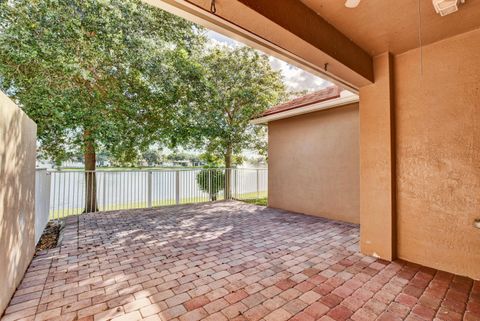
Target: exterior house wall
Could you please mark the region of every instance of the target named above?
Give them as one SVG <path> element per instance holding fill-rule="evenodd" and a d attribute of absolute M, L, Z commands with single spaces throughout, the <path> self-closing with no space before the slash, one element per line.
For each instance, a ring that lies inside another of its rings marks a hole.
<path fill-rule="evenodd" d="M 387 53 L 374 58 L 375 83 L 371 85 L 361 88 L 360 93 L 360 225 L 360 249 L 364 254 L 381 258 L 387 260 L 393 260 L 396 254 L 395 227 L 395 197 L 394 151 L 392 135 L 393 131 L 392 120 L 393 110 L 392 103 L 393 99 L 392 94 L 392 56 Z"/>
<path fill-rule="evenodd" d="M 422 49 L 423 63 L 421 68 L 420 53 L 418 49 L 396 56 L 394 60 L 394 74 L 397 181 L 397 253 L 399 258 L 439 269 L 480 279 L 480 229 L 473 227 L 474 218 L 480 218 L 480 30 L 476 30 L 426 46 Z"/>
<path fill-rule="evenodd" d="M 36 124 L 23 113 L 7 96 L 0 92 L 0 259 L 0 315 L 2 314 L 15 290 L 22 278 L 33 256 L 35 247 L 35 217 L 34 208 L 35 188 Z"/>
<path fill-rule="evenodd" d="M 280 120 L 273 121 L 268 124 L 269 140 L 269 190 L 268 205 L 272 207 L 359 224 L 359 118 L 358 103 L 345 106 Z"/>

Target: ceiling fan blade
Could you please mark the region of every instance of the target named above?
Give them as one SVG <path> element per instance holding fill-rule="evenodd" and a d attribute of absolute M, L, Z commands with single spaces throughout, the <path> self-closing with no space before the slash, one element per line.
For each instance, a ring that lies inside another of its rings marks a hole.
<path fill-rule="evenodd" d="M 346 0 L 345 5 L 348 8 L 355 8 L 359 5 L 361 0 Z"/>

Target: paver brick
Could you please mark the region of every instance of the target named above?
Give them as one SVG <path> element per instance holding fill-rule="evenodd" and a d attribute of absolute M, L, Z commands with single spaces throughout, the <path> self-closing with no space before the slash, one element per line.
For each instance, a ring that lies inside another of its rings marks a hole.
<path fill-rule="evenodd" d="M 311 304 L 316 301 L 320 299 L 322 296 L 314 291 L 308 291 L 300 296 L 299 299 L 303 301 L 308 304 Z"/>
<path fill-rule="evenodd" d="M 17 311 L 4 315 L 1 320 L 4 321 L 11 321 L 25 319 L 29 319 L 33 320 L 35 318 L 36 310 L 37 312 L 37 307 L 30 307 L 32 308 L 28 308 Z"/>
<path fill-rule="evenodd" d="M 151 304 L 141 308 L 140 311 L 142 317 L 148 317 L 159 313 L 162 311 L 166 310 L 168 307 L 164 302 L 159 302 L 161 303 L 157 303 Z"/>
<path fill-rule="evenodd" d="M 142 318 L 139 312 L 138 311 L 134 311 L 111 319 L 111 321 L 133 321 L 142 320 Z"/>
<path fill-rule="evenodd" d="M 354 312 L 345 307 L 340 305 L 332 309 L 328 312 L 327 316 L 331 317 L 334 320 L 339 321 L 343 321 L 348 320 L 353 313 Z"/>
<path fill-rule="evenodd" d="M 15 312 L 23 310 L 28 308 L 35 307 L 39 304 L 40 300 L 38 297 L 37 299 L 35 299 L 27 301 L 13 305 L 11 305 L 5 310 L 5 314 L 11 314 Z"/>
<path fill-rule="evenodd" d="M 230 303 L 231 304 L 233 304 L 247 297 L 248 297 L 248 293 L 243 290 L 240 290 L 229 294 L 224 297 L 226 301 Z"/>
<path fill-rule="evenodd" d="M 126 313 L 133 312 L 131 311 L 139 310 L 144 307 L 148 306 L 152 304 L 151 301 L 147 298 L 142 298 L 144 299 L 133 300 L 135 301 L 123 305 L 123 307 Z"/>
<path fill-rule="evenodd" d="M 203 308 L 199 308 L 194 310 L 193 310 L 186 313 L 181 316 L 180 317 L 180 321 L 196 321 L 201 320 L 208 316 L 208 314 Z"/>
<path fill-rule="evenodd" d="M 330 310 L 329 307 L 319 302 L 315 302 L 306 308 L 304 311 L 308 314 L 312 316 L 316 319 L 327 313 Z"/>
<path fill-rule="evenodd" d="M 0 321 L 31 321 L 47 319 L 54 321 L 136 320 L 143 318 L 148 321 L 231 320 L 291 320 L 295 321 L 381 320 L 463 320 L 467 321 L 480 320 L 480 282 L 402 261 L 390 262 L 362 255 L 358 250 L 359 229 L 356 225 L 266 208 L 233 201 L 138 210 L 127 210 L 85 214 L 67 219 L 62 246 L 46 251 L 34 258 Z"/>
<path fill-rule="evenodd" d="M 185 308 L 189 311 L 191 311 L 199 308 L 202 307 L 210 302 L 210 300 L 205 296 L 200 296 L 189 300 L 184 303 Z"/>
<path fill-rule="evenodd" d="M 223 288 L 218 288 L 220 289 L 216 289 L 206 294 L 206 297 L 211 301 L 213 301 L 219 298 L 221 298 L 229 294 L 229 291 Z"/>
<path fill-rule="evenodd" d="M 55 308 L 57 309 L 48 310 L 44 312 L 37 314 L 36 315 L 34 320 L 36 321 L 40 321 L 47 320 L 57 317 L 61 315 L 61 308 Z"/>
<path fill-rule="evenodd" d="M 270 310 L 269 310 L 262 305 L 257 305 L 252 308 L 248 310 L 243 313 L 244 317 L 249 321 L 256 321 L 260 320 L 266 316 L 268 314 L 270 314 Z"/>
<path fill-rule="evenodd" d="M 104 311 L 103 311 L 94 315 L 94 321 L 98 321 L 109 320 L 114 318 L 125 314 L 123 307 L 117 307 Z"/>
<path fill-rule="evenodd" d="M 281 308 L 276 310 L 275 310 L 266 316 L 265 315 L 265 320 L 268 321 L 285 321 L 291 318 L 292 315 L 287 311 Z"/>
<path fill-rule="evenodd" d="M 293 315 L 295 315 L 299 313 L 301 311 L 305 309 L 308 305 L 303 301 L 299 299 L 292 299 L 294 300 L 290 300 L 282 307 Z"/>
<path fill-rule="evenodd" d="M 183 303 L 189 300 L 190 300 L 190 296 L 186 293 L 183 293 L 176 295 L 165 300 L 166 304 L 170 307 L 171 307 L 182 304 Z"/>
<path fill-rule="evenodd" d="M 314 317 L 309 314 L 305 312 L 301 312 L 297 314 L 292 318 L 291 317 L 290 321 L 315 321 L 315 317 Z"/>
<path fill-rule="evenodd" d="M 239 302 L 236 303 L 232 305 L 229 305 L 221 311 L 227 318 L 232 319 L 237 316 L 244 312 L 248 309 L 243 303 Z"/>
<path fill-rule="evenodd" d="M 227 307 L 229 304 L 225 299 L 221 298 L 209 303 L 204 306 L 205 309 L 208 313 L 213 314 L 216 312 L 221 310 Z"/>
<path fill-rule="evenodd" d="M 95 314 L 99 313 L 108 309 L 107 305 L 104 303 L 100 303 L 102 304 L 92 305 L 94 306 L 89 306 L 78 311 L 78 317 L 81 318 L 95 315 Z"/>
<path fill-rule="evenodd" d="M 222 313 L 218 312 L 217 313 L 211 314 L 202 320 L 207 321 L 228 321 L 228 320 Z"/>

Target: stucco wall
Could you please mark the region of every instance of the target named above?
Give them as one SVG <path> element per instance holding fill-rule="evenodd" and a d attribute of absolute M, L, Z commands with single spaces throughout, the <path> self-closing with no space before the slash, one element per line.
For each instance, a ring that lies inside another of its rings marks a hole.
<path fill-rule="evenodd" d="M 427 46 L 423 48 L 423 73 L 420 64 L 420 51 L 415 50 L 396 56 L 394 60 L 397 173 L 397 217 L 398 256 L 406 260 L 480 279 L 480 230 L 473 227 L 473 220 L 480 217 L 480 29 Z"/>
<path fill-rule="evenodd" d="M 375 83 L 360 89 L 360 225 L 360 248 L 362 253 L 388 260 L 394 259 L 396 254 L 395 227 L 395 195 L 394 151 L 392 135 L 394 129 L 392 125 L 392 93 L 392 75 L 393 63 L 391 54 L 384 54 L 374 57 Z"/>
<path fill-rule="evenodd" d="M 277 208 L 354 223 L 359 223 L 359 144 L 358 139 L 359 125 L 358 104 L 351 105 L 270 122 L 268 126 L 269 138 L 269 192 L 268 203 L 270 207 Z"/>
<path fill-rule="evenodd" d="M 0 91 L 0 259 L 0 315 L 1 315 L 20 281 L 33 256 L 35 246 L 34 241 L 35 234 L 34 227 L 35 222 L 34 213 L 35 177 L 36 137 L 36 124 L 30 119 L 8 98 Z"/>

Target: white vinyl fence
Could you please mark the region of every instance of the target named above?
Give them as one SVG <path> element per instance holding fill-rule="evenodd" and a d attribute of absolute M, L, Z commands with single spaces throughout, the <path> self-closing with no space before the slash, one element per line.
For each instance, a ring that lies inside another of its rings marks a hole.
<path fill-rule="evenodd" d="M 46 190 L 50 191 L 48 202 L 50 219 L 60 219 L 65 217 L 95 210 L 100 211 L 154 207 L 179 204 L 198 203 L 226 199 L 257 199 L 267 196 L 268 176 L 268 169 L 202 169 L 191 169 L 112 171 L 52 171 L 46 172 L 50 182 L 44 181 L 43 191 L 37 191 L 37 195 L 41 195 L 41 203 L 45 203 L 47 195 Z M 226 188 L 230 184 L 230 195 Z"/>
<path fill-rule="evenodd" d="M 35 244 L 37 244 L 43 232 L 43 231 L 49 220 L 50 214 L 50 175 L 46 169 L 37 169 L 35 177 L 35 237 Z"/>

